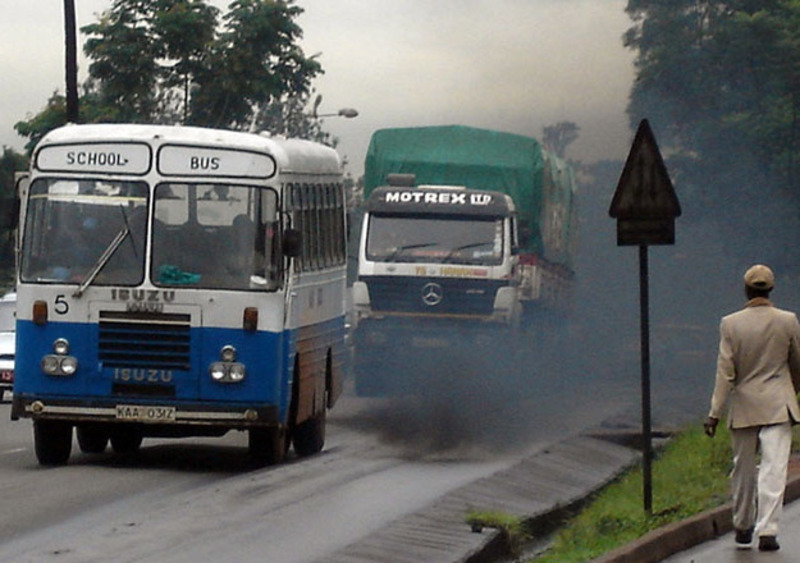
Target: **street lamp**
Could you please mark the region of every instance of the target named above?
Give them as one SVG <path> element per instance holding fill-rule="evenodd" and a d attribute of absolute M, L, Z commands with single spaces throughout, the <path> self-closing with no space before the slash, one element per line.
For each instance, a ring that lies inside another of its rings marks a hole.
<path fill-rule="evenodd" d="M 358 116 L 358 111 L 353 108 L 342 108 L 335 113 L 321 114 L 317 114 L 315 110 L 314 115 L 315 118 L 332 117 L 337 117 L 339 116 L 347 118 L 354 118 Z"/>

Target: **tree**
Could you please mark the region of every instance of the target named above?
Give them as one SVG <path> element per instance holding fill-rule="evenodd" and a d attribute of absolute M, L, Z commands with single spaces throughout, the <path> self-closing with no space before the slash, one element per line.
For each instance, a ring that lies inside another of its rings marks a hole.
<path fill-rule="evenodd" d="M 323 71 L 315 57 L 306 57 L 296 43 L 303 34 L 295 20 L 304 10 L 294 5 L 294 0 L 236 0 L 232 2 L 220 28 L 219 11 L 202 0 L 114 0 L 111 9 L 101 15 L 98 22 L 80 28 L 87 36 L 83 50 L 90 59 L 89 78 L 84 84 L 81 99 L 81 119 L 85 122 L 181 123 L 242 130 L 249 130 L 276 105 L 292 113 L 294 120 L 314 118 L 304 114 L 301 103 L 309 99 L 312 79 Z M 17 132 L 30 139 L 28 150 L 50 129 L 65 122 L 63 96 L 54 93 L 42 113 L 15 125 Z"/>
<path fill-rule="evenodd" d="M 800 177 L 798 173 L 800 98 L 800 0 L 628 0 L 627 10 L 635 24 L 624 36 L 624 44 L 637 52 L 636 65 L 637 74 L 627 110 L 632 125 L 647 116 L 658 136 L 674 182 L 679 186 L 687 217 L 716 222 L 716 229 L 739 256 L 751 254 L 783 270 L 797 271 L 800 255 L 795 242 L 800 235 Z"/>
<path fill-rule="evenodd" d="M 157 36 L 153 29 L 152 20 L 158 4 L 157 0 L 115 0 L 110 11 L 103 13 L 98 23 L 85 26 L 80 30 L 89 36 L 84 45 L 84 51 L 91 61 L 89 68 L 90 77 L 89 90 L 96 94 L 97 100 L 104 109 L 100 120 L 112 122 L 154 122 L 158 114 L 156 101 L 163 93 L 159 80 L 159 65 L 156 60 L 165 52 L 165 45 L 157 43 Z"/>
<path fill-rule="evenodd" d="M 578 138 L 580 129 L 574 122 L 562 121 L 554 125 L 544 127 L 542 141 L 543 145 L 554 153 L 560 158 L 564 158 L 567 147 Z"/>
<path fill-rule="evenodd" d="M 635 24 L 624 36 L 624 45 L 637 51 L 637 77 L 631 95 L 628 111 L 633 126 L 646 116 L 658 131 L 663 145 L 682 162 L 691 163 L 695 175 L 704 178 L 724 176 L 736 186 L 743 180 L 777 182 L 797 193 L 800 189 L 796 163 L 800 150 L 798 119 L 800 112 L 800 0 L 629 0 L 627 10 Z"/>
<path fill-rule="evenodd" d="M 8 276 L 9 270 L 13 271 L 13 255 L 14 231 L 11 227 L 17 210 L 15 203 L 15 172 L 27 169 L 28 161 L 26 157 L 7 147 L 3 147 L 3 152 L 0 158 L 0 288 L 2 288 L 2 283 Z"/>
<path fill-rule="evenodd" d="M 27 120 L 16 123 L 14 127 L 18 134 L 29 139 L 25 146 L 27 153 L 31 154 L 36 145 L 48 131 L 66 124 L 67 120 L 66 103 L 65 97 L 57 92 L 53 92 L 44 110 Z"/>
<path fill-rule="evenodd" d="M 219 10 L 199 2 L 187 2 L 172 0 L 160 0 L 160 10 L 155 12 L 153 26 L 157 37 L 164 46 L 163 56 L 175 64 L 162 66 L 165 88 L 178 88 L 182 94 L 180 104 L 183 110 L 182 121 L 186 122 L 189 116 L 190 92 L 194 78 L 202 71 L 208 48 L 213 41 Z"/>
<path fill-rule="evenodd" d="M 209 51 L 207 63 L 196 77 L 197 90 L 192 100 L 191 122 L 207 126 L 246 129 L 251 127 L 261 108 L 282 99 L 287 103 L 309 93 L 311 80 L 323 70 L 314 57 L 306 58 L 295 42 L 302 37 L 302 29 L 293 21 L 304 11 L 289 1 L 258 0 L 236 0 L 230 6 L 230 12 L 224 16 L 224 29 Z"/>

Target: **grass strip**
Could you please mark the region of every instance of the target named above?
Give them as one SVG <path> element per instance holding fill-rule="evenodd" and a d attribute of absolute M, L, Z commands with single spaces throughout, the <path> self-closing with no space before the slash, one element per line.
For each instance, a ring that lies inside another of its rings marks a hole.
<path fill-rule="evenodd" d="M 656 452 L 652 470 L 653 501 L 651 515 L 646 514 L 643 505 L 643 479 L 641 467 L 633 467 L 592 497 L 580 513 L 568 519 L 555 535 L 549 548 L 542 554 L 531 560 L 537 563 L 580 563 L 590 561 L 612 550 L 636 540 L 652 530 L 729 502 L 729 475 L 732 465 L 730 438 L 726 426 L 721 422 L 714 440 L 705 436 L 701 426 L 692 427 L 674 436 L 665 447 Z"/>

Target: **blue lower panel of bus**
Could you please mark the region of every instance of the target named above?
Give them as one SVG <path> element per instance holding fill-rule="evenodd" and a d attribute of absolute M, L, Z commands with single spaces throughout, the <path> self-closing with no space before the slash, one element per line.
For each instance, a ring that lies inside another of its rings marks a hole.
<path fill-rule="evenodd" d="M 100 324 L 64 323 L 49 322 L 44 326 L 37 326 L 31 322 L 19 322 L 15 377 L 15 393 L 23 397 L 68 401 L 74 399 L 94 404 L 98 402 L 160 404 L 194 404 L 277 408 L 281 420 L 285 420 L 289 405 L 295 333 L 247 332 L 240 329 L 201 328 L 171 323 L 172 328 L 166 331 L 141 323 L 104 325 L 102 318 Z M 41 368 L 42 358 L 53 353 L 54 341 L 64 338 L 69 344 L 69 355 L 78 359 L 78 369 L 74 375 L 46 375 Z M 236 361 L 246 367 L 246 376 L 242 382 L 222 383 L 211 379 L 210 365 L 221 360 L 221 352 L 226 345 L 236 349 Z"/>

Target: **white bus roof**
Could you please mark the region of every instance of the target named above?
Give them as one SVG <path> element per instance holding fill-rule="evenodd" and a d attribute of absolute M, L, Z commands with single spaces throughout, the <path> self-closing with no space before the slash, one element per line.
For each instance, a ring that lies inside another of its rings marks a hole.
<path fill-rule="evenodd" d="M 36 151 L 51 145 L 107 142 L 111 143 L 138 141 L 152 143 L 156 146 L 163 144 L 180 144 L 221 148 L 232 148 L 266 153 L 274 157 L 281 173 L 299 169 L 305 173 L 341 173 L 341 161 L 335 150 L 322 144 L 300 139 L 288 139 L 281 137 L 235 131 L 186 126 L 127 124 L 70 124 L 53 130 L 46 134 L 37 146 Z"/>

